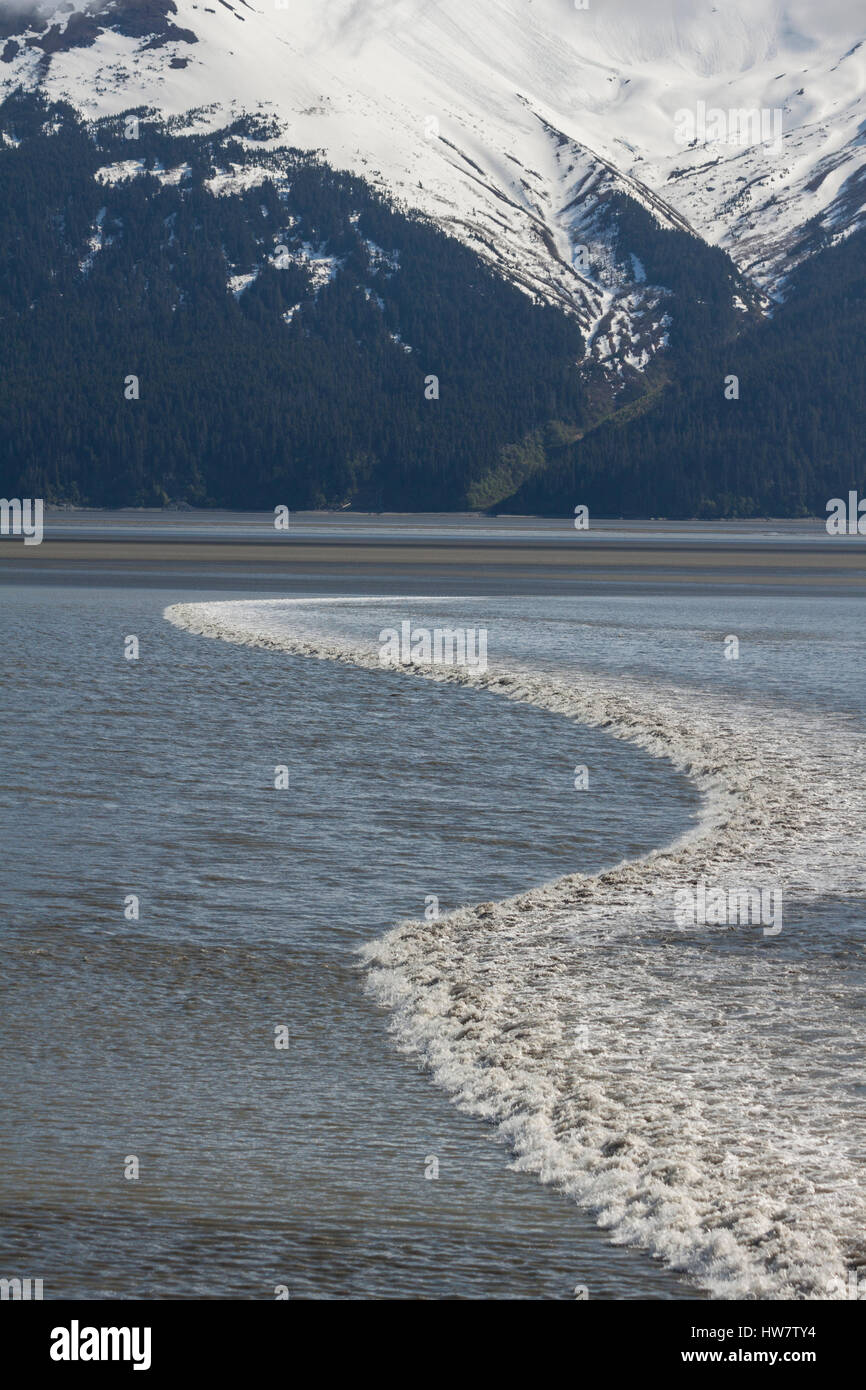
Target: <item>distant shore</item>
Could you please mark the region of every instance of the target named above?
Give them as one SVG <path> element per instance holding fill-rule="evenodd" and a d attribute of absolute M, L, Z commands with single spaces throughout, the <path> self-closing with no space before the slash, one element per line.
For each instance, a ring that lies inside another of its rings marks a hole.
<path fill-rule="evenodd" d="M 860 537 L 829 537 L 819 522 L 605 522 L 588 531 L 575 531 L 564 519 L 449 517 L 306 514 L 286 532 L 276 533 L 267 514 L 53 513 L 41 545 L 25 546 L 20 538 L 0 538 L 0 583 L 159 584 L 265 590 L 376 592 L 387 590 L 423 593 L 584 592 L 615 587 L 625 592 L 801 589 L 806 591 L 862 593 L 866 588 L 866 545 Z"/>

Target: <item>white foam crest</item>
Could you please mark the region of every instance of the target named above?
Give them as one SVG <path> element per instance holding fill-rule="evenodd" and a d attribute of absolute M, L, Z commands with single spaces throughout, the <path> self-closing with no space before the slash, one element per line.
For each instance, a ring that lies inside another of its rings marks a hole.
<path fill-rule="evenodd" d="M 674 894 L 684 887 L 783 888 L 786 904 L 862 894 L 864 795 L 852 765 L 852 735 L 842 722 L 737 701 L 733 696 L 584 673 L 578 682 L 515 667 L 490 666 L 486 671 L 440 666 L 413 673 L 489 690 L 599 728 L 668 759 L 692 778 L 703 796 L 699 825 L 672 845 L 595 875 L 574 874 L 504 901 L 462 908 L 435 921 L 402 922 L 363 951 L 372 991 L 391 1010 L 398 1045 L 422 1058 L 460 1107 L 495 1124 L 514 1154 L 513 1165 L 559 1187 L 592 1212 L 614 1241 L 643 1247 L 720 1298 L 845 1298 L 850 1269 L 866 1265 L 861 1039 L 854 1023 L 862 996 L 862 947 L 841 937 L 835 949 L 790 949 L 787 926 L 772 939 L 757 927 L 675 927 Z M 176 625 L 204 635 L 379 669 L 378 649 L 305 627 L 302 609 L 324 601 L 304 599 L 172 606 L 164 615 Z M 401 600 L 373 598 L 362 601 L 392 607 Z"/>

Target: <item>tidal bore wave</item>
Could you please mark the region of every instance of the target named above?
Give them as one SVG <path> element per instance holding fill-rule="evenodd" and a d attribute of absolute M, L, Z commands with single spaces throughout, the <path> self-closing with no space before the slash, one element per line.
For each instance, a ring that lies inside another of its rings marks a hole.
<path fill-rule="evenodd" d="M 667 760 L 688 774 L 702 794 L 698 826 L 673 844 L 595 875 L 574 874 L 503 901 L 465 907 L 433 921 L 403 921 L 362 951 L 371 991 L 390 1011 L 398 1046 L 419 1057 L 462 1109 L 495 1125 L 517 1168 L 555 1186 L 591 1212 L 613 1242 L 641 1247 L 718 1298 L 819 1299 L 850 1297 L 851 1272 L 866 1266 L 862 1044 L 862 945 L 841 931 L 832 942 L 809 940 L 810 906 L 861 898 L 865 819 L 862 783 L 852 766 L 852 733 L 842 722 L 692 689 L 587 673 L 577 680 L 493 663 L 484 671 L 442 666 L 405 673 L 484 689 L 595 726 Z M 378 649 L 314 629 L 323 600 L 282 600 L 174 605 L 164 615 L 177 626 L 208 637 L 379 669 Z M 675 925 L 676 894 L 699 884 L 710 890 L 780 888 L 799 925 L 767 936 L 762 925 Z M 355 600 L 387 606 L 393 599 Z"/>

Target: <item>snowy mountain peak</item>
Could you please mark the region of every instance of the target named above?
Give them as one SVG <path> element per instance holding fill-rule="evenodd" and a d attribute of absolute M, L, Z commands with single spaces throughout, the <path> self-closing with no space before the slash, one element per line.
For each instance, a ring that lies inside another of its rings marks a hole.
<path fill-rule="evenodd" d="M 0 6 L 0 80 L 5 88 L 38 85 L 94 117 L 140 106 L 214 127 L 241 111 L 274 113 L 290 142 L 362 175 L 406 205 L 433 217 L 531 292 L 574 309 L 595 344 L 609 338 L 604 329 L 617 314 L 638 362 L 663 338 L 659 313 L 649 340 L 641 342 L 637 315 L 662 305 L 640 278 L 613 264 L 601 207 L 616 191 L 635 199 L 663 226 L 687 228 L 726 250 L 760 288 L 778 292 L 794 265 L 818 246 L 844 237 L 863 220 L 866 203 L 866 51 L 854 3 L 762 0 L 605 0 L 581 10 L 575 0 L 337 0 L 66 0 L 40 0 L 29 8 L 15 1 Z"/>

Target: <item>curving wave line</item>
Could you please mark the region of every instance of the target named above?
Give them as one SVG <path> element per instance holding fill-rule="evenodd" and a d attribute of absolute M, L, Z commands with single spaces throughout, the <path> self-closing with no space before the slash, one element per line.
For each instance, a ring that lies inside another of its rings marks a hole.
<path fill-rule="evenodd" d="M 845 1298 L 866 1262 L 862 1045 L 856 1010 L 863 1007 L 862 946 L 840 933 L 830 946 L 809 939 L 804 908 L 829 894 L 838 901 L 862 895 L 864 794 L 852 765 L 852 738 L 842 722 L 743 703 L 732 697 L 587 673 L 576 682 L 529 670 L 489 666 L 486 672 L 437 666 L 406 674 L 481 688 L 599 727 L 672 762 L 692 778 L 703 798 L 699 824 L 673 844 L 595 875 L 574 874 L 504 901 L 465 907 L 433 921 L 403 921 L 362 951 L 374 997 L 391 1009 L 398 1046 L 419 1056 L 461 1108 L 494 1124 L 513 1154 L 512 1166 L 555 1185 L 589 1210 L 615 1243 L 642 1247 L 718 1298 Z M 378 668 L 378 650 L 302 625 L 300 610 L 332 601 L 306 599 L 173 605 L 164 616 L 178 627 L 223 640 Z M 783 887 L 786 904 L 800 904 L 799 925 L 768 938 L 759 926 L 678 928 L 672 911 L 677 891 L 700 883 L 727 889 Z M 349 601 L 393 605 L 393 597 Z"/>

